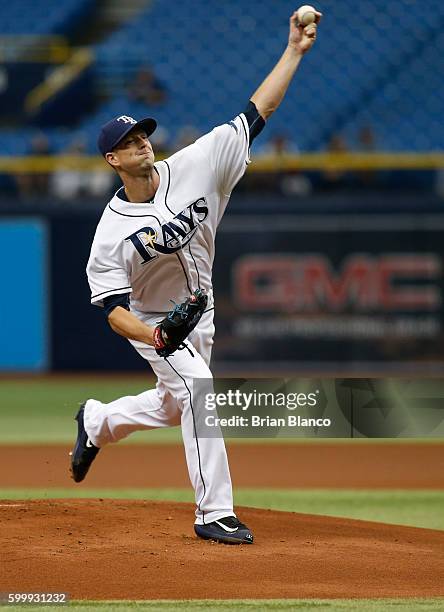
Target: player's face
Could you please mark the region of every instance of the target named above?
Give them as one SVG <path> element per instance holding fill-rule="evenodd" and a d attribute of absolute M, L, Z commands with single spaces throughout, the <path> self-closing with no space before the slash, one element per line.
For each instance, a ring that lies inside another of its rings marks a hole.
<path fill-rule="evenodd" d="M 134 176 L 145 175 L 151 171 L 154 161 L 154 153 L 150 142 L 146 133 L 139 128 L 130 131 L 127 135 L 117 146 L 113 151 L 114 163 L 116 169 L 124 171 Z"/>

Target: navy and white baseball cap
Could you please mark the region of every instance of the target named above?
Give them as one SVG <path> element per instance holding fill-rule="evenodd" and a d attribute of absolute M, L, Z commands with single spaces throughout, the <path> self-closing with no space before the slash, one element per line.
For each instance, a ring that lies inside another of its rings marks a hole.
<path fill-rule="evenodd" d="M 131 117 L 126 115 L 122 115 L 111 120 L 102 126 L 97 143 L 98 148 L 105 158 L 107 152 L 111 152 L 126 135 L 132 130 L 137 127 L 142 128 L 146 133 L 148 137 L 154 132 L 157 126 L 157 122 L 152 118 L 147 118 L 137 121 Z"/>

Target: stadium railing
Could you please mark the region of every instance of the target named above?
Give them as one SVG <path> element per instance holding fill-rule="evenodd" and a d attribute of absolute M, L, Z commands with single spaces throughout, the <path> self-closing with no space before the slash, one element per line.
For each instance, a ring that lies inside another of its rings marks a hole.
<path fill-rule="evenodd" d="M 296 155 L 264 155 L 254 156 L 254 163 L 249 166 L 248 172 L 255 173 L 263 173 L 281 171 L 285 171 L 362 170 L 433 170 L 444 169 L 444 152 L 417 153 L 413 152 L 397 153 L 373 152 L 371 153 L 308 153 Z M 61 155 L 59 156 L 0 156 L 0 173 L 14 174 L 51 172 L 56 170 L 65 169 L 88 172 L 93 170 L 112 171 L 104 162 L 101 156 L 93 156 Z M 167 156 L 160 154 L 155 157 L 159 160 Z"/>

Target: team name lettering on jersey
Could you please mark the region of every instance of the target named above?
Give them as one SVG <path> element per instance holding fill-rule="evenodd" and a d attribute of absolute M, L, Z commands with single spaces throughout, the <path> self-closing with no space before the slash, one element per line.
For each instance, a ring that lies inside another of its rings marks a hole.
<path fill-rule="evenodd" d="M 205 198 L 200 198 L 177 214 L 173 220 L 162 225 L 154 224 L 150 226 L 145 226 L 129 236 L 124 240 L 131 241 L 134 246 L 142 258 L 142 265 L 149 262 L 158 257 L 158 254 L 169 254 L 174 253 L 182 249 L 191 239 L 195 233 L 199 225 L 205 220 L 208 215 L 208 209 Z"/>

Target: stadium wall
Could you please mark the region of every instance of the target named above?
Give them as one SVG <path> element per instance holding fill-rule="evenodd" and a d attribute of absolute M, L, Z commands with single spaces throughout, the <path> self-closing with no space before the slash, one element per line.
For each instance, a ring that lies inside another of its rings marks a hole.
<path fill-rule="evenodd" d="M 389 193 L 367 194 L 365 199 L 351 194 L 319 195 L 315 198 L 290 200 L 277 197 L 246 196 L 240 193 L 233 196 L 229 213 L 225 216 L 218 235 L 214 273 L 217 335 L 214 352 L 215 370 L 223 372 L 286 370 L 329 372 L 348 371 L 440 373 L 444 370 L 443 305 L 444 291 L 442 241 L 444 222 L 441 199 L 414 195 L 403 198 Z M 109 329 L 100 309 L 90 306 L 85 267 L 100 211 L 97 202 L 75 202 L 61 209 L 52 202 L 40 202 L 39 213 L 28 214 L 25 205 L 18 216 L 16 203 L 2 203 L 2 225 L 13 223 L 45 229 L 33 252 L 24 247 L 26 239 L 18 238 L 13 244 L 26 259 L 17 269 L 23 270 L 13 294 L 22 296 L 25 312 L 6 302 L 2 319 L 9 320 L 11 330 L 30 314 L 40 313 L 40 336 L 17 342 L 24 356 L 17 362 L 4 338 L 2 344 L 6 347 L 0 370 L 78 371 L 89 370 L 143 371 L 146 365 L 130 346 Z M 31 364 L 26 355 L 40 354 Z"/>

